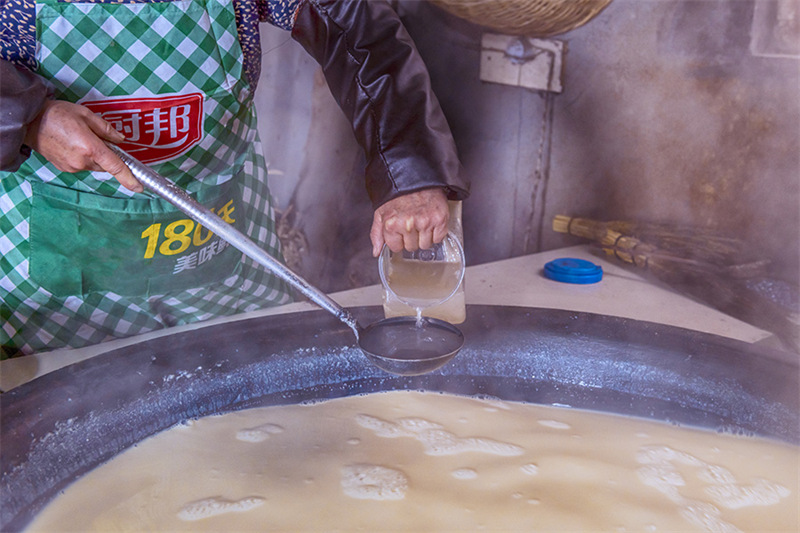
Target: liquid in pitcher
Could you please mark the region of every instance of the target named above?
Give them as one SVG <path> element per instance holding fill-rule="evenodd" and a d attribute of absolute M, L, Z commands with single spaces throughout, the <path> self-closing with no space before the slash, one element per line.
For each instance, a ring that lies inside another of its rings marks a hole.
<path fill-rule="evenodd" d="M 464 290 L 464 282 L 461 272 L 463 258 L 452 255 L 443 260 L 432 261 L 411 259 L 399 257 L 389 261 L 384 272 L 385 282 L 391 286 L 391 291 L 384 287 L 383 296 L 384 313 L 387 318 L 398 316 L 423 316 L 441 319 L 453 324 L 461 324 L 466 318 L 466 312 Z M 461 225 L 461 202 L 450 202 L 450 235 L 458 240 L 461 247 L 463 241 Z"/>
<path fill-rule="evenodd" d="M 452 262 L 434 262 L 413 260 L 393 261 L 389 268 L 388 281 L 392 289 L 398 297 L 413 307 L 425 309 L 434 305 L 450 296 L 458 286 L 461 277 L 460 264 Z"/>

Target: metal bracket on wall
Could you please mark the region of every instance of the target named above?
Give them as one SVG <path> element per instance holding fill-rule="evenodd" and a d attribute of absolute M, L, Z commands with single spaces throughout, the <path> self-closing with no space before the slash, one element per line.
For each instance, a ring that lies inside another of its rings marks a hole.
<path fill-rule="evenodd" d="M 561 75 L 564 45 L 563 41 L 485 33 L 482 38 L 480 77 L 481 81 L 524 87 L 535 90 L 562 93 Z"/>

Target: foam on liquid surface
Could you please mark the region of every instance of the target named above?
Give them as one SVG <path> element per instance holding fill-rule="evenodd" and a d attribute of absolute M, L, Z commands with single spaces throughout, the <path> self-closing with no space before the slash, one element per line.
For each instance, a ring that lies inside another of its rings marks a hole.
<path fill-rule="evenodd" d="M 798 531 L 798 448 L 780 443 L 687 429 L 641 420 L 567 409 L 429 393 L 396 391 L 302 405 L 262 408 L 199 420 L 156 435 L 81 478 L 39 515 L 29 531 L 222 531 L 245 530 L 276 531 L 534 531 L 538 530 L 675 531 Z"/>

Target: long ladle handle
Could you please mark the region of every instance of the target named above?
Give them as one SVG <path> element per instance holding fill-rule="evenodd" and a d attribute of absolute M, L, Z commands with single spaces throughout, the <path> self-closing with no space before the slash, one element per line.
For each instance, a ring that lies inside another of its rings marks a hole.
<path fill-rule="evenodd" d="M 350 327 L 358 340 L 360 328 L 354 317 L 346 310 L 324 293 L 314 287 L 301 277 L 272 257 L 244 234 L 223 220 L 207 208 L 193 199 L 186 192 L 164 177 L 117 146 L 107 143 L 110 148 L 129 168 L 136 179 L 149 189 L 178 208 L 194 220 L 229 243 L 243 253 L 265 267 L 281 279 L 288 283 L 321 307 L 331 313 Z"/>

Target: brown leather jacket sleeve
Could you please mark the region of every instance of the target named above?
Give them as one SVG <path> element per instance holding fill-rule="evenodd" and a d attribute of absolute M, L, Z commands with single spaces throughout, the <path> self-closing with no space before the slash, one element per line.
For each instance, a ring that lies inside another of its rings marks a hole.
<path fill-rule="evenodd" d="M 451 199 L 464 199 L 468 194 L 468 186 L 449 127 L 431 87 L 428 72 L 411 39 L 399 18 L 388 3 L 382 0 L 305 0 L 299 8 L 291 34 L 321 65 L 328 84 L 334 97 L 352 123 L 356 139 L 367 154 L 366 184 L 373 206 L 377 207 L 398 196 L 426 188 L 443 187 Z"/>
<path fill-rule="evenodd" d="M 23 141 L 28 125 L 38 115 L 47 99 L 52 96 L 52 89 L 49 83 L 29 70 L 5 60 L 0 60 L 0 171 L 16 171 L 19 167 L 30 155 L 30 148 L 24 145 Z"/>

